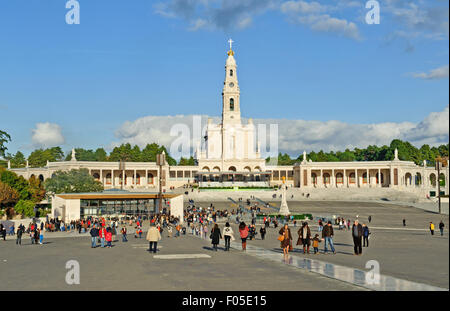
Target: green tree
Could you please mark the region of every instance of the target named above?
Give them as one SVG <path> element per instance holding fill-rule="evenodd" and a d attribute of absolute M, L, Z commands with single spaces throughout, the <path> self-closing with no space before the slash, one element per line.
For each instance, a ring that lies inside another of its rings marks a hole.
<path fill-rule="evenodd" d="M 14 207 L 15 212 L 18 214 L 25 215 L 23 216 L 30 217 L 34 217 L 35 215 L 34 208 L 36 204 L 35 202 L 28 200 L 21 200 L 17 202 L 17 203 Z"/>
<path fill-rule="evenodd" d="M 22 152 L 18 151 L 17 152 L 17 153 L 7 159 L 11 161 L 11 167 L 14 168 L 22 168 L 26 166 L 26 159 Z"/>
<path fill-rule="evenodd" d="M 15 190 L 16 190 L 19 195 L 19 199 L 24 200 L 32 199 L 31 198 L 32 194 L 31 194 L 29 182 L 24 178 L 11 171 L 0 168 L 0 182 L 1 182 L 8 185 Z"/>
<path fill-rule="evenodd" d="M 95 152 L 95 161 L 103 162 L 108 160 L 107 154 L 105 150 L 102 148 L 98 148 Z"/>
<path fill-rule="evenodd" d="M 47 192 L 52 194 L 65 193 L 75 193 L 94 192 L 98 192 L 103 190 L 103 186 L 101 182 L 95 180 L 89 173 L 87 169 L 74 170 L 69 171 L 60 171 L 56 172 L 52 178 L 48 179 L 44 182 L 44 187 Z"/>
<path fill-rule="evenodd" d="M 193 157 L 192 156 L 188 159 L 184 159 L 186 158 L 181 157 L 178 164 L 180 166 L 193 166 L 195 165 L 195 161 Z"/>
<path fill-rule="evenodd" d="M 5 145 L 6 143 L 11 141 L 11 136 L 7 133 L 3 131 L 0 130 L 0 155 L 1 157 L 5 156 L 5 151 L 6 153 L 7 148 Z"/>
<path fill-rule="evenodd" d="M 18 192 L 9 185 L 0 181 L 0 209 L 2 209 L 7 206 L 14 204 L 19 200 L 19 196 Z"/>

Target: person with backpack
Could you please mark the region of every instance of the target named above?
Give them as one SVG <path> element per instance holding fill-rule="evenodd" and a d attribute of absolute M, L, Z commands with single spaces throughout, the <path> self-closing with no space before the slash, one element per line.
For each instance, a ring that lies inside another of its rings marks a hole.
<path fill-rule="evenodd" d="M 369 247 L 369 238 L 370 232 L 368 226 L 367 227 L 364 223 L 362 226 L 363 230 L 363 247 Z"/>
<path fill-rule="evenodd" d="M 231 240 L 234 240 L 233 231 L 233 230 L 230 225 L 228 221 L 225 225 L 224 231 L 225 247 L 225 251 L 229 251 L 230 249 Z"/>

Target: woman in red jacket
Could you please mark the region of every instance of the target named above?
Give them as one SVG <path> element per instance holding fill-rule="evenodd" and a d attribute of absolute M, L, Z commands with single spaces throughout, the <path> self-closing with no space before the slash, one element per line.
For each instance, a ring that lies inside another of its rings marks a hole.
<path fill-rule="evenodd" d="M 112 233 L 111 230 L 107 230 L 106 235 L 105 233 L 105 238 L 107 243 L 107 247 L 110 248 L 111 248 L 112 237 Z"/>
<path fill-rule="evenodd" d="M 246 249 L 246 240 L 248 236 L 249 230 L 249 229 L 244 222 L 241 222 L 239 226 L 239 231 L 242 242 L 242 250 L 245 251 Z"/>

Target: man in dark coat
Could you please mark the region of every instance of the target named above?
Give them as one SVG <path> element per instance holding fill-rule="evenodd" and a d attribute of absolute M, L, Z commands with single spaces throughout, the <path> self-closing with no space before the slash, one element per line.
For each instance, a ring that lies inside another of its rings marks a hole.
<path fill-rule="evenodd" d="M 303 244 L 303 252 L 309 254 L 310 245 L 311 233 L 310 229 L 307 222 L 305 222 L 301 225 L 303 226 L 298 230 L 299 237 L 297 243 L 297 245 Z"/>
<path fill-rule="evenodd" d="M 354 251 L 355 255 L 361 255 L 362 253 L 362 243 L 363 229 L 361 223 L 360 225 L 358 220 L 355 220 L 353 225 L 352 228 L 352 235 L 354 243 Z"/>
<path fill-rule="evenodd" d="M 260 229 L 261 239 L 264 240 L 265 238 L 266 233 L 266 229 L 265 227 L 261 227 Z"/>
<path fill-rule="evenodd" d="M 329 245 L 330 246 L 333 253 L 336 254 L 335 247 L 334 249 L 333 241 L 334 231 L 330 220 L 328 222 L 324 227 L 322 231 L 322 240 L 324 240 L 325 241 L 324 246 L 324 252 L 326 255 L 327 251 L 327 245 Z"/>

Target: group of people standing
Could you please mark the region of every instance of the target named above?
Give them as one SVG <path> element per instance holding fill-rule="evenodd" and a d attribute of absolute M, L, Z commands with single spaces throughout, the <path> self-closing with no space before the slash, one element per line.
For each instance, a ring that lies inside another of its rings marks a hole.
<path fill-rule="evenodd" d="M 319 254 L 319 243 L 324 242 L 324 254 L 328 253 L 328 247 L 330 248 L 332 253 L 336 254 L 333 241 L 334 233 L 333 227 L 331 221 L 328 221 L 324 226 L 322 221 L 319 222 L 319 231 L 322 235 L 321 239 L 318 234 L 312 235 L 311 230 L 307 222 L 303 222 L 301 227 L 298 231 L 298 237 L 296 245 L 302 245 L 304 254 L 310 254 L 310 247 L 313 246 L 314 254 Z M 358 220 L 355 220 L 351 229 L 354 246 L 354 255 L 362 255 L 362 247 L 369 247 L 369 239 L 370 231 L 366 224 L 361 225 Z M 287 223 L 280 229 L 278 239 L 285 255 L 288 255 L 289 251 L 293 250 L 291 229 Z"/>

